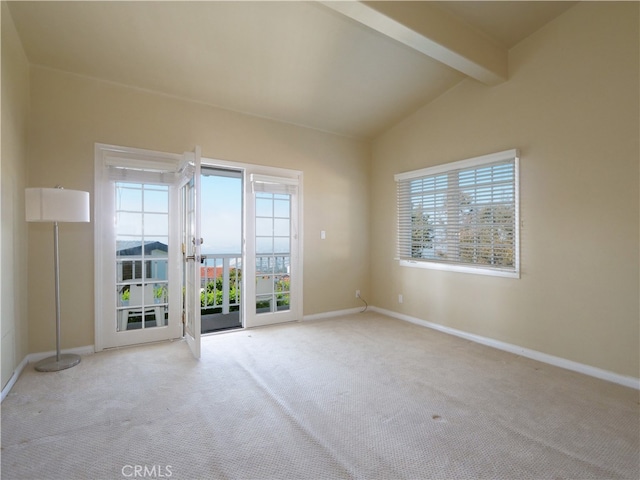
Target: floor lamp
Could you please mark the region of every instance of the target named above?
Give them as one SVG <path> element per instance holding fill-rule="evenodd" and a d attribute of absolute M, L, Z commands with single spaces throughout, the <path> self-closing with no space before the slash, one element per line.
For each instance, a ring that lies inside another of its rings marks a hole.
<path fill-rule="evenodd" d="M 59 272 L 58 222 L 90 222 L 90 215 L 89 192 L 66 190 L 61 187 L 55 188 L 27 188 L 25 192 L 26 222 L 53 222 L 54 226 L 55 297 L 56 307 L 56 355 L 42 360 L 35 365 L 36 370 L 46 372 L 58 371 L 75 366 L 80 362 L 80 356 L 73 354 L 60 354 L 60 305 Z"/>

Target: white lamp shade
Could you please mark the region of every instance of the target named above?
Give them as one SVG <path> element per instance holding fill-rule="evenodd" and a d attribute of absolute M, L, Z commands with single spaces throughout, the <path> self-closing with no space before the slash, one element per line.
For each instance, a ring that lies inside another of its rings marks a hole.
<path fill-rule="evenodd" d="M 90 222 L 90 208 L 89 193 L 84 191 L 68 190 L 60 188 L 27 188 L 25 192 L 25 199 L 26 221 L 31 222 Z"/>

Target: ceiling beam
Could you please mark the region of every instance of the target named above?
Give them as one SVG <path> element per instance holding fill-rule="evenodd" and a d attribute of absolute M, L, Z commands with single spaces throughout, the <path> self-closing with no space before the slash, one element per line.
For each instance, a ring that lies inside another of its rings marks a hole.
<path fill-rule="evenodd" d="M 321 1 L 324 5 L 426 55 L 487 85 L 495 85 L 506 81 L 508 76 L 508 50 L 500 46 L 489 38 L 447 12 L 427 2 L 397 1 Z"/>

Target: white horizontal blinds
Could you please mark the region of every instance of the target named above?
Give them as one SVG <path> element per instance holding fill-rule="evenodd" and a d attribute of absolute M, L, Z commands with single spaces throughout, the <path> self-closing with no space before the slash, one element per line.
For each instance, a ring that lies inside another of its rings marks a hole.
<path fill-rule="evenodd" d="M 460 262 L 513 269 L 515 265 L 516 236 L 515 231 L 516 207 L 515 176 L 515 159 L 508 162 L 458 172 L 458 189 L 460 214 L 459 253 Z"/>
<path fill-rule="evenodd" d="M 436 175 L 407 180 L 398 181 L 398 196 L 399 254 L 400 258 L 435 258 L 435 236 L 438 235 L 442 244 L 447 230 L 443 227 L 447 226 L 447 204 L 446 200 L 448 183 L 448 175 Z"/>
<path fill-rule="evenodd" d="M 243 179 L 243 172 L 240 170 L 235 170 L 230 168 L 226 168 L 210 166 L 203 165 L 201 168 L 201 175 L 205 177 L 211 176 L 220 177 Z"/>
<path fill-rule="evenodd" d="M 398 254 L 401 259 L 416 261 L 434 262 L 510 270 L 515 271 L 517 262 L 517 152 L 513 150 L 470 160 L 397 175 L 398 211 Z"/>
<path fill-rule="evenodd" d="M 258 192 L 287 195 L 293 195 L 297 193 L 298 185 L 298 179 L 294 178 L 280 177 L 252 174 L 251 177 L 252 189 L 254 193 Z"/>
<path fill-rule="evenodd" d="M 188 183 L 194 179 L 196 169 L 195 162 L 195 157 L 193 152 L 186 152 L 182 161 L 179 165 L 177 170 L 174 176 L 174 185 L 181 188 Z"/>
<path fill-rule="evenodd" d="M 110 180 L 134 183 L 149 183 L 167 185 L 178 185 L 184 176 L 189 174 L 189 166 L 180 161 L 181 157 L 151 158 L 136 158 L 132 156 L 127 156 L 115 154 L 105 157 L 105 166 L 107 167 L 108 177 Z"/>

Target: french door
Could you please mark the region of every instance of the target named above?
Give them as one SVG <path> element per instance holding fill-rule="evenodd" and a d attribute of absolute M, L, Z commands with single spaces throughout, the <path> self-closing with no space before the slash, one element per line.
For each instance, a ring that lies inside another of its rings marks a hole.
<path fill-rule="evenodd" d="M 200 358 L 201 313 L 200 304 L 201 258 L 201 247 L 203 240 L 201 236 L 200 147 L 196 147 L 194 154 L 185 154 L 187 158 L 186 167 L 188 171 L 180 185 L 181 209 L 181 224 L 182 278 L 182 312 L 185 338 L 195 358 Z"/>
<path fill-rule="evenodd" d="M 243 193 L 241 273 L 236 268 L 235 277 L 242 276 L 240 292 L 235 292 L 236 298 L 240 296 L 241 322 L 243 327 L 254 327 L 302 319 L 302 266 L 300 262 L 301 240 L 301 171 L 267 167 L 231 162 L 202 159 L 202 172 L 232 171 L 242 179 Z M 207 230 L 218 231 L 233 227 L 222 220 L 223 215 L 216 215 L 219 224 L 207 224 Z M 201 270 L 201 289 L 208 278 L 208 271 L 205 265 Z M 223 293 L 229 282 L 224 278 L 215 278 L 222 286 Z M 205 257 L 198 251 L 199 258 L 213 257 L 224 252 L 209 252 Z M 216 205 L 207 205 L 209 209 L 224 208 L 223 203 Z M 218 271 L 214 266 L 214 274 L 222 277 L 224 270 Z M 202 241 L 199 233 L 195 238 L 200 240 L 199 245 L 188 244 L 189 247 L 199 246 Z M 196 193 L 197 203 L 200 199 L 200 193 Z M 200 219 L 201 212 L 196 216 Z"/>
<path fill-rule="evenodd" d="M 95 350 L 179 338 L 182 334 L 181 309 L 181 266 L 180 262 L 179 183 L 185 161 L 183 156 L 97 144 L 96 149 L 95 176 L 95 303 L 96 329 Z"/>
<path fill-rule="evenodd" d="M 245 326 L 250 327 L 300 320 L 302 315 L 302 270 L 300 262 L 300 176 L 299 172 L 272 169 L 266 173 L 278 173 L 278 176 L 261 173 L 249 173 L 246 196 L 246 279 Z"/>
<path fill-rule="evenodd" d="M 210 273 L 201 265 L 201 250 L 200 149 L 180 155 L 96 144 L 95 181 L 95 350 L 184 337 L 196 358 L 200 356 L 202 282 Z M 243 202 L 242 277 L 239 295 L 242 305 L 244 327 L 253 327 L 302 319 L 301 218 L 301 172 L 205 159 L 206 166 L 231 168 L 243 174 Z"/>

